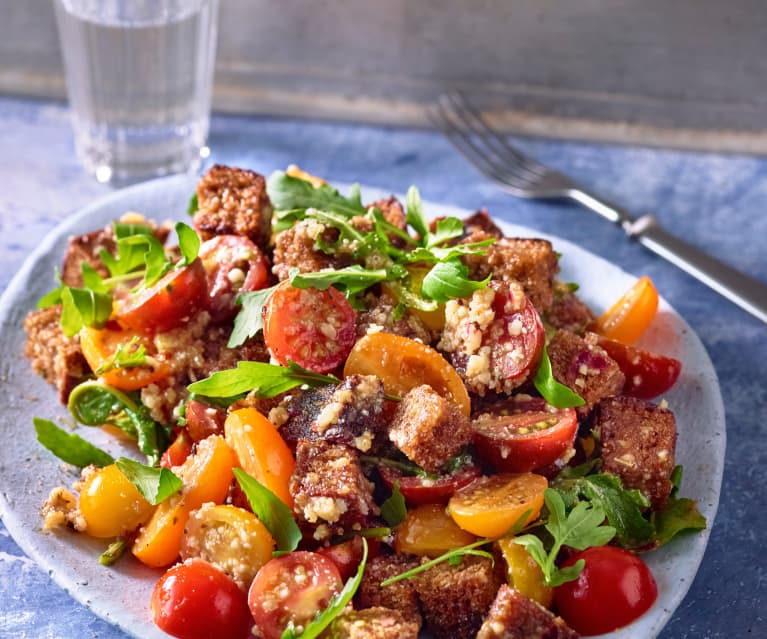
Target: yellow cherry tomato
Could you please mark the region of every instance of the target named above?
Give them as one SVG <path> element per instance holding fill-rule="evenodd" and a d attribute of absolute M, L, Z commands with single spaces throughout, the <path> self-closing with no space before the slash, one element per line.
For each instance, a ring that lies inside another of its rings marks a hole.
<path fill-rule="evenodd" d="M 455 493 L 448 502 L 449 513 L 459 527 L 476 535 L 484 537 L 499 537 L 516 525 L 524 526 L 538 517 L 544 502 L 544 492 L 549 485 L 545 477 L 531 473 L 503 474 L 481 477 Z"/>
<path fill-rule="evenodd" d="M 649 325 L 657 312 L 659 297 L 657 290 L 649 277 L 643 276 L 607 311 L 597 319 L 597 333 L 625 344 L 631 344 L 638 340 L 641 335 Z"/>
<path fill-rule="evenodd" d="M 396 552 L 400 553 L 420 555 L 434 558 L 451 549 L 461 547 L 476 542 L 476 536 L 460 528 L 446 512 L 444 505 L 432 504 L 426 504 L 409 510 L 406 519 L 396 529 L 393 546 Z"/>
<path fill-rule="evenodd" d="M 80 492 L 79 508 L 87 524 L 86 532 L 93 537 L 101 538 L 116 537 L 135 530 L 152 516 L 154 508 L 139 492 L 136 488 L 115 465 L 111 464 L 95 471 L 86 480 Z"/>
<path fill-rule="evenodd" d="M 497 541 L 498 547 L 506 563 L 508 584 L 527 597 L 536 601 L 545 607 L 550 609 L 553 599 L 553 588 L 544 585 L 542 569 L 523 546 L 515 542 L 513 537 L 504 537 Z"/>
<path fill-rule="evenodd" d="M 422 343 L 403 336 L 386 333 L 373 333 L 364 336 L 356 342 L 347 359 L 344 369 L 344 376 L 355 374 L 374 375 L 382 379 L 386 393 L 398 396 L 402 396 L 410 390 L 423 384 L 428 384 L 439 394 L 454 401 L 465 415 L 470 415 L 470 401 L 465 385 L 456 371 L 437 351 Z"/>

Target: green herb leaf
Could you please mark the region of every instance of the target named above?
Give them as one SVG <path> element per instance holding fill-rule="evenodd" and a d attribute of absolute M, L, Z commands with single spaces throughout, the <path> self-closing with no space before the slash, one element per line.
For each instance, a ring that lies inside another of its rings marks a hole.
<path fill-rule="evenodd" d="M 98 293 L 109 294 L 109 287 L 105 284 L 103 279 L 96 270 L 96 269 L 84 260 L 81 264 L 81 270 L 84 288 L 89 289 Z"/>
<path fill-rule="evenodd" d="M 393 487 L 392 494 L 380 506 L 381 515 L 386 522 L 391 528 L 395 528 L 404 521 L 407 515 L 407 510 L 405 500 L 399 488 L 399 483 L 395 481 Z"/>
<path fill-rule="evenodd" d="M 697 501 L 687 498 L 680 498 L 672 497 L 664 510 L 654 512 L 651 519 L 655 529 L 655 542 L 658 547 L 670 542 L 678 534 L 685 531 L 705 530 L 707 526 L 706 518 L 697 510 Z"/>
<path fill-rule="evenodd" d="M 176 266 L 185 266 L 191 264 L 198 256 L 201 243 L 200 238 L 194 229 L 187 225 L 181 222 L 177 222 L 175 228 L 179 243 L 179 248 L 182 254 L 182 258 Z"/>
<path fill-rule="evenodd" d="M 335 189 L 328 185 L 323 185 L 316 188 L 310 183 L 301 179 L 293 177 L 282 171 L 274 171 L 267 180 L 267 192 L 275 211 L 287 211 L 302 214 L 309 208 L 315 208 L 319 210 L 337 213 L 350 217 L 357 215 L 364 215 L 366 211 L 360 200 L 359 187 L 353 188 L 348 197 L 344 197 Z"/>
<path fill-rule="evenodd" d="M 112 310 L 112 296 L 91 290 L 68 287 L 62 287 L 61 292 L 62 311 L 61 318 L 61 326 L 64 333 L 67 337 L 71 337 L 78 333 L 83 326 L 102 328 L 110 317 Z"/>
<path fill-rule="evenodd" d="M 33 418 L 37 439 L 45 448 L 65 462 L 82 468 L 92 464 L 101 467 L 111 464 L 114 460 L 111 455 L 100 449 L 78 435 L 73 433 L 68 433 L 57 426 L 51 421 L 39 418 Z"/>
<path fill-rule="evenodd" d="M 110 360 L 105 362 L 94 371 L 96 375 L 102 375 L 112 370 L 131 368 L 141 366 L 147 363 L 146 349 L 144 345 L 138 343 L 138 337 L 134 336 L 128 343 L 118 345 L 114 355 Z"/>
<path fill-rule="evenodd" d="M 99 557 L 99 564 L 109 567 L 115 564 L 123 555 L 127 547 L 127 542 L 123 539 L 118 539 L 110 544 L 107 548 Z"/>
<path fill-rule="evenodd" d="M 187 208 L 187 215 L 192 216 L 199 210 L 199 202 L 197 193 L 195 192 L 190 198 Z"/>
<path fill-rule="evenodd" d="M 460 219 L 453 217 L 442 218 L 436 221 L 434 233 L 429 233 L 426 248 L 432 249 L 449 240 L 461 237 L 464 232 L 464 227 L 463 223 Z"/>
<path fill-rule="evenodd" d="M 420 236 L 424 243 L 429 233 L 429 228 L 428 221 L 423 211 L 419 190 L 414 186 L 410 186 L 407 192 L 406 199 L 406 221 Z"/>
<path fill-rule="evenodd" d="M 187 387 L 190 392 L 207 397 L 226 398 L 238 396 L 245 393 L 253 392 L 257 397 L 270 398 L 299 386 L 317 387 L 341 382 L 336 376 L 319 374 L 304 368 L 290 361 L 288 367 L 259 362 L 247 361 L 239 361 L 236 368 L 215 372 L 207 378 L 193 383 Z"/>
<path fill-rule="evenodd" d="M 534 383 L 535 387 L 548 403 L 557 408 L 570 408 L 580 406 L 585 404 L 585 400 L 579 395 L 563 384 L 559 382 L 553 377 L 550 359 L 547 350 L 547 346 L 544 344 L 543 350 L 540 363 L 534 378 Z"/>
<path fill-rule="evenodd" d="M 137 489 L 150 504 L 157 505 L 181 489 L 183 485 L 183 481 L 169 469 L 164 467 L 160 468 L 145 465 L 137 461 L 123 457 L 119 457 L 116 462 L 116 466 Z"/>
<path fill-rule="evenodd" d="M 309 273 L 302 273 L 296 268 L 290 270 L 289 277 L 291 285 L 297 288 L 314 288 L 318 290 L 325 290 L 332 285 L 348 296 L 352 296 L 365 290 L 378 282 L 386 281 L 389 277 L 387 270 L 383 269 L 370 270 L 358 265 L 354 265 L 340 269 Z"/>
<path fill-rule="evenodd" d="M 490 276 L 481 281 L 475 281 L 468 278 L 468 269 L 458 258 L 452 258 L 446 261 L 435 264 L 425 276 L 422 283 L 421 292 L 424 296 L 438 302 L 445 302 L 451 299 L 468 297 L 475 291 L 486 287 L 490 280 Z"/>
<path fill-rule="evenodd" d="M 234 327 L 227 346 L 233 348 L 239 347 L 263 329 L 263 309 L 268 298 L 277 287 L 273 286 L 269 288 L 243 293 L 238 296 L 237 301 L 242 306 L 234 321 Z"/>
<path fill-rule="evenodd" d="M 233 472 L 249 503 L 253 512 L 269 531 L 276 543 L 276 550 L 281 551 L 292 551 L 296 549 L 302 535 L 290 509 L 271 491 L 241 469 L 235 468 Z"/>

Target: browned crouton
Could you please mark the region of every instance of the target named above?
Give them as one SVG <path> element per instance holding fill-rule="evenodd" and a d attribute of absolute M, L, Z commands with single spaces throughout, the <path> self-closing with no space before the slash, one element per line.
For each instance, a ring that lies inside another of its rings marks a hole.
<path fill-rule="evenodd" d="M 555 294 L 553 302 L 545 315 L 545 320 L 554 328 L 566 330 L 580 335 L 595 321 L 596 317 L 592 311 L 575 293 L 568 289 L 568 285 L 562 282 L 555 281 Z"/>
<path fill-rule="evenodd" d="M 466 236 L 470 236 L 477 231 L 482 231 L 488 236 L 498 239 L 503 238 L 503 231 L 497 226 L 488 213 L 486 209 L 481 209 L 463 220 L 464 226 L 464 231 Z"/>
<path fill-rule="evenodd" d="M 436 639 L 473 639 L 481 626 L 484 618 L 495 597 L 498 586 L 490 558 L 464 556 L 459 565 L 452 565 L 448 562 L 442 562 L 412 578 L 421 603 L 426 627 Z"/>
<path fill-rule="evenodd" d="M 370 332 L 384 332 L 399 335 L 420 341 L 428 345 L 432 343 L 436 337 L 418 316 L 406 310 L 403 315 L 398 314 L 398 302 L 392 297 L 386 294 L 378 296 L 369 293 L 365 298 L 368 309 L 357 314 L 357 334 L 359 338 Z"/>
<path fill-rule="evenodd" d="M 447 461 L 458 453 L 469 441 L 471 434 L 471 423 L 455 402 L 438 394 L 431 386 L 424 384 L 409 391 L 399 403 L 389 428 L 389 438 L 409 459 L 429 472 L 438 472 Z"/>
<path fill-rule="evenodd" d="M 526 597 L 513 588 L 503 583 L 499 589 L 496 597 L 484 622 L 477 635 L 477 639 L 576 639 L 579 635 L 567 626 L 564 621 L 536 602 Z"/>
<path fill-rule="evenodd" d="M 418 599 L 413 580 L 406 579 L 381 587 L 381 582 L 385 580 L 417 567 L 419 563 L 419 559 L 411 555 L 394 554 L 392 555 L 380 555 L 369 560 L 366 566 L 361 584 L 356 596 L 355 604 L 360 608 L 367 608 L 381 606 L 399 610 L 407 620 L 414 622 L 420 627 L 422 621 Z"/>
<path fill-rule="evenodd" d="M 675 462 L 676 425 L 673 413 L 652 403 L 625 396 L 603 399 L 596 407 L 593 427 L 599 432 L 602 450 L 602 470 L 619 476 L 626 488 L 639 489 L 650 501 L 654 509 L 664 509 L 672 487 L 670 478 Z"/>
<path fill-rule="evenodd" d="M 315 272 L 330 268 L 342 268 L 352 264 L 352 257 L 351 252 L 340 252 L 332 255 L 325 253 L 315 247 L 318 241 L 328 244 L 332 244 L 338 240 L 338 231 L 312 219 L 306 219 L 297 222 L 290 228 L 277 234 L 275 240 L 272 272 L 278 279 L 283 280 L 287 279 L 292 268 L 297 268 L 301 273 Z"/>
<path fill-rule="evenodd" d="M 385 440 L 384 403 L 383 381 L 374 376 L 350 375 L 340 383 L 293 394 L 281 406 L 286 412 L 286 419 L 281 423 L 280 432 L 283 438 L 291 447 L 295 447 L 300 439 L 312 440 L 323 439 L 330 442 L 345 444 L 366 453 L 376 449 Z"/>
<path fill-rule="evenodd" d="M 356 452 L 348 446 L 328 443 L 322 440 L 314 442 L 300 440 L 296 449 L 296 466 L 289 482 L 289 489 L 294 501 L 294 510 L 300 522 L 316 526 L 314 535 L 317 540 L 323 540 L 333 535 L 339 535 L 368 526 L 374 516 L 380 514 L 372 496 L 373 485 L 365 478 Z"/>
<path fill-rule="evenodd" d="M 582 337 L 564 330 L 558 330 L 550 341 L 548 348 L 554 378 L 580 395 L 585 400 L 586 405 L 578 408 L 581 414 L 585 414 L 599 399 L 619 394 L 625 382 L 625 377 L 618 365 L 597 343 L 597 335 L 588 332 Z"/>
<path fill-rule="evenodd" d="M 46 308 L 32 311 L 24 318 L 24 326 L 27 336 L 25 348 L 25 356 L 30 359 L 34 370 L 58 390 L 60 402 L 66 404 L 72 389 L 86 378 L 91 371 L 82 353 L 78 336 L 67 338 L 60 327 L 61 305 Z"/>
<path fill-rule="evenodd" d="M 407 621 L 399 610 L 379 607 L 356 611 L 348 608 L 336 618 L 322 635 L 323 639 L 417 639 L 419 629 L 419 625 L 411 621 Z"/>
<path fill-rule="evenodd" d="M 266 250 L 271 240 L 271 221 L 273 210 L 266 191 L 266 182 L 264 177 L 252 171 L 219 165 L 215 165 L 206 172 L 197 185 L 198 210 L 194 216 L 194 225 L 204 240 L 220 235 L 234 234 L 249 237 L 261 250 Z"/>
<path fill-rule="evenodd" d="M 385 220 L 397 228 L 404 230 L 407 226 L 406 219 L 406 215 L 402 205 L 396 197 L 392 196 L 379 200 L 367 205 L 366 208 L 378 208 L 381 212 Z"/>
<path fill-rule="evenodd" d="M 517 238 L 501 238 L 484 248 L 485 255 L 470 255 L 463 258 L 469 268 L 471 279 L 480 280 L 492 274 L 494 279 L 519 282 L 537 310 L 542 313 L 549 309 L 554 299 L 553 280 L 559 269 L 557 257 L 549 241 L 541 239 Z M 484 231 L 476 231 L 464 239 L 466 243 L 484 240 L 493 236 Z"/>

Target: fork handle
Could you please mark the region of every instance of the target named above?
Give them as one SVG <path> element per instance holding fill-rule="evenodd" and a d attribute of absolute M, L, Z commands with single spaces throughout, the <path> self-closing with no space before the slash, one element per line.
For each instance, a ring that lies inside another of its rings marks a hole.
<path fill-rule="evenodd" d="M 583 191 L 574 189 L 568 194 L 575 200 L 613 222 L 621 225 L 627 235 L 652 251 L 674 264 L 762 321 L 767 323 L 767 285 L 749 276 L 738 271 L 664 230 L 650 214 L 635 219 L 620 207 Z"/>

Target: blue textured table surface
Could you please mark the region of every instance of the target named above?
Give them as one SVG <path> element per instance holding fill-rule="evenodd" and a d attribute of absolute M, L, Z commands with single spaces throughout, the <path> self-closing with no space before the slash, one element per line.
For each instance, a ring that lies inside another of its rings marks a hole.
<path fill-rule="evenodd" d="M 486 207 L 498 217 L 566 238 L 638 275 L 646 274 L 699 335 L 718 372 L 727 414 L 727 454 L 720 506 L 703 564 L 686 598 L 660 637 L 664 639 L 766 636 L 763 605 L 767 600 L 767 577 L 763 558 L 767 513 L 763 475 L 767 434 L 767 327 L 672 266 L 624 238 L 622 232 L 601 219 L 570 206 L 526 202 L 503 194 L 479 175 L 437 134 L 426 131 L 251 117 L 218 116 L 213 119 L 210 139 L 211 161 L 248 167 L 263 173 L 295 163 L 334 182 L 358 181 L 400 193 L 416 182 L 424 198 L 471 208 Z M 767 283 L 767 159 L 595 145 L 523 140 L 521 144 L 541 159 L 638 214 L 652 211 L 671 232 L 755 277 Z M 0 290 L 4 289 L 32 247 L 66 215 L 111 190 L 84 176 L 75 158 L 66 107 L 56 103 L 0 98 Z M 123 638 L 122 634 L 73 600 L 23 553 L 0 524 L 0 638 Z"/>

